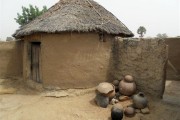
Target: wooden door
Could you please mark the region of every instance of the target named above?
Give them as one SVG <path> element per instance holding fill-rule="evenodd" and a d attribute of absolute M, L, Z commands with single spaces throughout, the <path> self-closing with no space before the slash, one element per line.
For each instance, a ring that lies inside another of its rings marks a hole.
<path fill-rule="evenodd" d="M 31 79 L 35 81 L 36 82 L 41 83 L 40 68 L 40 42 L 32 42 L 31 45 Z"/>

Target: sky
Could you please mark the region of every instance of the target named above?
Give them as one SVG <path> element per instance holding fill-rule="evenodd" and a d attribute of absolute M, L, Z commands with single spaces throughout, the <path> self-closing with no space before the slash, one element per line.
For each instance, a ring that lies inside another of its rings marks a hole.
<path fill-rule="evenodd" d="M 137 30 L 139 26 L 143 26 L 146 28 L 147 32 L 145 36 L 148 37 L 154 37 L 159 33 L 163 34 L 164 33 L 171 37 L 180 36 L 180 0 L 94 0 L 96 1 L 103 6 L 112 13 L 122 22 L 137 36 Z M 38 6 L 41 10 L 44 5 L 45 5 L 49 8 L 57 2 L 60 0 L 0 0 L 0 39 L 1 39 L 5 40 L 7 36 L 8 37 L 12 35 L 19 27 L 19 25 L 15 22 L 14 17 L 15 19 L 17 17 L 17 13 L 21 13 L 22 11 L 22 6 L 28 7 L 29 5 L 30 4 Z"/>

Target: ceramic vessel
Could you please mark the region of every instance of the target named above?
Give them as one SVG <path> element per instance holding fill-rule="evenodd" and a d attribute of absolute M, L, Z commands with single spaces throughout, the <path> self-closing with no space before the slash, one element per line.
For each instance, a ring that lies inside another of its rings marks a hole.
<path fill-rule="evenodd" d="M 146 107 L 147 107 L 148 102 L 146 97 L 144 93 L 143 92 L 139 92 L 139 93 L 133 96 L 133 104 L 135 108 L 142 109 Z"/>
<path fill-rule="evenodd" d="M 107 94 L 104 95 L 108 97 L 109 97 L 110 100 L 114 98 L 116 93 L 115 90 L 115 86 L 113 86 L 113 91 L 111 91 Z"/>
<path fill-rule="evenodd" d="M 119 108 L 120 107 L 113 106 L 111 110 L 111 119 L 114 120 L 122 120 L 123 118 L 123 109 Z"/>
<path fill-rule="evenodd" d="M 96 94 L 95 101 L 98 106 L 105 108 L 108 106 L 109 102 L 109 97 L 107 97 L 101 94 Z"/>
<path fill-rule="evenodd" d="M 135 109 L 132 107 L 127 107 L 126 109 L 125 107 L 124 114 L 129 117 L 133 117 L 135 114 Z"/>
<path fill-rule="evenodd" d="M 112 106 L 114 107 L 111 108 L 117 108 L 121 110 L 123 110 L 123 108 L 122 104 L 118 103 Z"/>
<path fill-rule="evenodd" d="M 124 95 L 129 96 L 133 95 L 136 91 L 136 85 L 132 77 L 133 76 L 127 75 L 129 76 L 125 76 L 125 79 L 121 80 L 119 84 L 119 92 Z"/>
<path fill-rule="evenodd" d="M 106 82 L 102 82 L 104 83 L 100 83 L 97 87 L 97 91 L 101 94 L 110 98 L 111 99 L 115 97 L 115 86 L 113 84 Z"/>
<path fill-rule="evenodd" d="M 118 86 L 120 81 L 118 80 L 113 80 L 112 84 L 115 86 Z"/>

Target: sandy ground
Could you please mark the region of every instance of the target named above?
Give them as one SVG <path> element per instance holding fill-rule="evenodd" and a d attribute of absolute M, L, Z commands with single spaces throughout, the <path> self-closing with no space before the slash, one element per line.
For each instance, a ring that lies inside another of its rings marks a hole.
<path fill-rule="evenodd" d="M 110 110 L 112 106 L 110 105 L 106 108 L 100 108 L 94 103 L 93 98 L 95 97 L 94 88 L 90 89 L 82 90 L 63 90 L 65 91 L 38 92 L 29 88 L 23 84 L 20 80 L 16 79 L 12 80 L 8 80 L 0 79 L 0 120 L 110 120 Z M 125 117 L 122 119 L 127 120 L 180 120 L 180 112 L 179 114 L 180 108 L 180 81 L 167 81 L 166 91 L 164 96 L 164 100 L 149 100 L 150 114 L 144 115 L 139 113 L 135 116 L 131 118 Z M 131 101 L 127 101 L 122 103 L 124 107 Z M 12 94 L 3 94 L 5 93 L 14 93 Z M 50 95 L 52 97 L 46 97 Z"/>

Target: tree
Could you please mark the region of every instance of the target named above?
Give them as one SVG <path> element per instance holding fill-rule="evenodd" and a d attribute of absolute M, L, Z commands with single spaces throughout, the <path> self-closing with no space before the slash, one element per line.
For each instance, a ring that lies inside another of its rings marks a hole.
<path fill-rule="evenodd" d="M 41 15 L 42 14 L 47 11 L 47 7 L 45 6 L 44 5 L 42 10 L 38 10 L 40 9 L 36 6 L 29 5 L 29 8 L 23 7 L 22 5 L 22 14 L 21 16 L 18 12 L 17 14 L 17 18 L 15 18 L 16 22 L 20 25 L 22 26 L 28 23 L 33 20 L 37 17 Z"/>
<path fill-rule="evenodd" d="M 162 34 L 161 35 L 160 33 L 155 36 L 158 38 L 167 38 L 168 36 L 166 33 Z"/>
<path fill-rule="evenodd" d="M 8 37 L 7 36 L 6 41 L 12 41 L 15 40 L 11 37 Z"/>
<path fill-rule="evenodd" d="M 146 30 L 144 26 L 140 26 L 137 31 L 137 32 L 140 36 L 141 37 L 145 36 L 143 35 L 146 34 Z"/>

